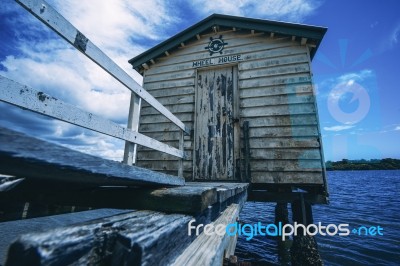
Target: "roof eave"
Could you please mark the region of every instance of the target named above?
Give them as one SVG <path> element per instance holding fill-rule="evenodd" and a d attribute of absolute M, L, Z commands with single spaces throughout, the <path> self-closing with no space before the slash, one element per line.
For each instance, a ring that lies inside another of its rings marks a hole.
<path fill-rule="evenodd" d="M 316 47 L 312 51 L 310 55 L 312 59 L 316 52 L 322 39 L 328 28 L 291 23 L 256 19 L 239 17 L 216 14 L 210 16 L 168 39 L 128 61 L 134 69 L 138 69 L 143 64 L 162 55 L 166 51 L 171 50 L 180 45 L 180 44 L 209 29 L 216 25 L 221 26 L 240 28 L 266 32 L 274 32 L 274 33 L 311 39 L 316 41 Z"/>

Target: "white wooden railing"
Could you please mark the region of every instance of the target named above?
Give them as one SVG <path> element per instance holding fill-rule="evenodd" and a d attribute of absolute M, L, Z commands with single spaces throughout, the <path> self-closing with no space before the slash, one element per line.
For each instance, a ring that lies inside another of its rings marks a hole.
<path fill-rule="evenodd" d="M 50 117 L 76 125 L 126 141 L 124 159 L 124 163 L 131 165 L 135 163 L 136 151 L 136 145 L 141 145 L 153 149 L 178 157 L 180 161 L 178 169 L 178 176 L 183 176 L 183 161 L 186 157 L 183 146 L 184 133 L 189 134 L 190 130 L 188 127 L 144 89 L 131 77 L 86 37 L 67 20 L 63 17 L 52 7 L 46 2 L 42 0 L 15 0 L 22 6 L 41 21 L 121 83 L 132 92 L 127 128 L 122 127 L 114 122 L 92 114 L 37 90 L 33 89 L 2 76 L 0 76 L 0 100 Z M 157 110 L 177 126 L 181 129 L 179 144 L 179 149 L 175 148 L 139 133 L 138 134 L 139 119 L 142 99 Z"/>

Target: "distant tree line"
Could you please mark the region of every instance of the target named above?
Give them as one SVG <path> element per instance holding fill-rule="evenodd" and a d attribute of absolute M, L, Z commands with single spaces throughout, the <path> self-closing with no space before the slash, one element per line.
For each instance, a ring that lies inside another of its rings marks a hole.
<path fill-rule="evenodd" d="M 386 159 L 375 159 L 367 160 L 363 159 L 359 160 L 352 160 L 344 159 L 335 162 L 329 161 L 326 162 L 326 170 L 330 171 L 331 170 L 393 170 L 400 169 L 400 159 L 384 158 Z"/>

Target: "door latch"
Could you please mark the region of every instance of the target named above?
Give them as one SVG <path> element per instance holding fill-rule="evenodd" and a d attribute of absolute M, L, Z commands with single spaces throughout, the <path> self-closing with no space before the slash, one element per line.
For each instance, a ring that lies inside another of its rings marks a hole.
<path fill-rule="evenodd" d="M 225 116 L 226 116 L 227 112 L 226 114 L 226 107 L 222 107 L 222 115 Z"/>
<path fill-rule="evenodd" d="M 235 118 L 233 117 L 229 120 L 231 120 L 231 123 L 238 123 L 239 122 L 239 118 Z"/>

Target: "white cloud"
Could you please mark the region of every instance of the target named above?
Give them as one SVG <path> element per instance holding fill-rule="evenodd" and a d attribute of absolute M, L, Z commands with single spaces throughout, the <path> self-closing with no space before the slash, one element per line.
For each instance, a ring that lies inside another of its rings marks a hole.
<path fill-rule="evenodd" d="M 342 94 L 336 94 L 335 96 L 335 91 L 331 91 L 340 84 L 343 84 L 340 86 L 346 86 L 350 88 L 356 83 L 364 81 L 373 78 L 375 75 L 374 71 L 370 69 L 364 69 L 359 71 L 346 73 L 339 76 L 330 77 L 318 82 L 317 86 L 318 86 L 319 95 L 318 96 L 322 98 L 326 98 L 329 96 L 330 99 L 335 99 L 342 96 Z"/>
<path fill-rule="evenodd" d="M 7 71 L 0 71 L 1 74 L 37 90 L 43 91 L 50 95 L 77 106 L 85 110 L 113 120 L 121 121 L 127 118 L 130 94 L 128 90 L 116 81 L 97 66 L 72 49 L 59 49 L 61 50 L 52 51 L 51 56 L 41 52 L 36 52 L 33 56 L 17 58 L 13 56 L 8 56 L 2 63 L 7 69 Z M 35 57 L 42 58 L 36 61 Z"/>
<path fill-rule="evenodd" d="M 97 66 L 72 49 L 61 49 L 57 51 L 52 51 L 51 56 L 42 55 L 41 52 L 37 52 L 31 57 L 24 57 L 16 58 L 12 56 L 7 57 L 2 63 L 7 69 L 7 72 L 0 72 L 3 75 L 46 93 L 94 114 L 122 123 L 126 121 L 128 113 L 130 96 L 130 92 Z M 123 142 L 100 134 L 87 135 L 80 133 L 86 131 L 82 129 L 78 131 L 75 139 L 81 139 L 80 143 L 74 144 L 74 138 L 66 138 L 62 137 L 63 132 L 57 127 L 57 123 L 49 124 L 44 121 L 49 127 L 53 126 L 53 130 L 58 137 L 57 142 L 65 146 L 87 153 L 105 158 L 121 161 L 123 152 Z M 41 57 L 41 60 L 35 60 L 35 57 Z M 83 66 L 81 68 L 77 67 L 79 65 Z"/>
<path fill-rule="evenodd" d="M 386 36 L 383 38 L 382 38 L 380 46 L 378 50 L 380 53 L 388 51 L 396 47 L 396 44 L 397 46 L 399 42 L 400 28 L 400 24 L 396 24 L 389 32 L 386 32 Z"/>
<path fill-rule="evenodd" d="M 49 3 L 95 44 L 101 49 L 125 70 L 136 78 L 140 80 L 140 76 L 133 72 L 127 60 L 139 54 L 149 47 L 146 47 L 145 40 L 153 40 L 160 41 L 170 36 L 165 36 L 165 29 L 179 22 L 178 16 L 174 16 L 174 12 L 169 7 L 167 2 L 160 0 L 132 1 L 117 1 L 99 0 L 95 2 L 74 0 L 58 1 L 53 0 Z M 132 39 L 137 40 L 135 44 Z"/>
<path fill-rule="evenodd" d="M 400 126 L 396 126 L 394 130 L 396 131 L 400 131 Z"/>
<path fill-rule="evenodd" d="M 374 27 L 378 26 L 379 22 L 377 21 L 376 21 L 372 23 L 371 22 L 370 27 L 371 29 L 376 28 Z"/>
<path fill-rule="evenodd" d="M 124 141 L 105 135 L 88 130 L 80 128 L 76 126 L 59 121 L 53 121 L 56 129 L 52 136 L 46 136 L 52 138 L 63 145 L 63 146 L 96 156 L 113 160 L 120 161 L 122 160 L 124 151 L 123 147 Z M 72 131 L 72 134 L 69 133 Z"/>
<path fill-rule="evenodd" d="M 89 1 L 68 0 L 64 1 L 57 1 L 53 0 L 49 3 L 56 8 L 59 12 L 84 34 L 96 43 L 100 44 L 102 47 L 109 48 L 125 49 L 123 45 L 131 46 L 129 38 L 139 38 L 143 37 L 158 40 L 162 39 L 167 36 L 163 36 L 163 28 L 180 21 L 174 16 L 170 9 L 168 9 L 168 2 L 160 0 L 134 1 L 117 1 L 99 0 L 95 2 Z"/>
<path fill-rule="evenodd" d="M 338 77 L 337 80 L 340 82 L 347 82 L 354 83 L 354 81 L 362 81 L 366 79 L 374 76 L 374 74 L 372 70 L 368 69 L 366 69 L 356 72 L 352 72 L 344 74 Z M 353 84 L 348 84 L 351 85 Z"/>
<path fill-rule="evenodd" d="M 399 40 L 400 29 L 400 25 L 397 25 L 393 31 L 390 36 L 390 43 L 392 46 L 397 44 Z"/>
<path fill-rule="evenodd" d="M 354 127 L 354 125 L 339 125 L 335 126 L 327 127 L 322 128 L 326 131 L 336 131 L 334 132 L 345 130 L 350 129 Z"/>
<path fill-rule="evenodd" d="M 215 1 L 193 0 L 191 2 L 193 7 L 198 11 L 206 15 L 209 15 L 213 13 L 220 13 L 230 15 L 234 15 L 251 17 L 275 20 L 286 20 L 292 22 L 300 22 L 304 20 L 304 18 L 311 14 L 319 7 L 320 3 L 313 0 L 272 0 L 268 1 L 248 0 L 225 0 Z"/>

